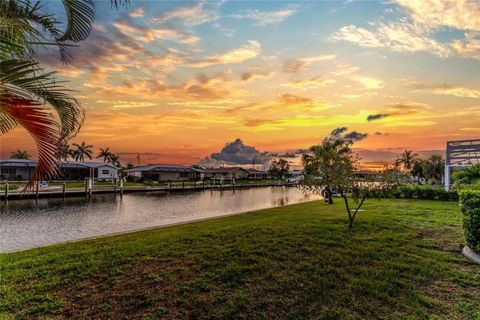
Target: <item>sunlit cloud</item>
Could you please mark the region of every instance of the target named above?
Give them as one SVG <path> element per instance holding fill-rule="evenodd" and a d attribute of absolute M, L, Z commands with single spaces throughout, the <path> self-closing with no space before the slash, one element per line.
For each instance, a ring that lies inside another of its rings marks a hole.
<path fill-rule="evenodd" d="M 144 17 L 145 13 L 145 10 L 142 8 L 137 8 L 137 9 L 133 11 L 130 13 L 129 14 L 130 17 L 135 18 L 139 18 Z"/>
<path fill-rule="evenodd" d="M 285 72 L 292 73 L 297 73 L 306 69 L 311 64 L 318 62 L 323 62 L 335 60 L 336 56 L 334 55 L 320 55 L 318 56 L 314 56 L 298 58 L 290 60 L 284 63 L 283 67 L 283 71 Z"/>
<path fill-rule="evenodd" d="M 283 94 L 278 95 L 278 101 L 285 104 L 301 104 L 312 103 L 313 101 L 313 99 L 311 98 L 297 95 L 285 93 L 281 93 Z"/>
<path fill-rule="evenodd" d="M 273 76 L 273 72 L 265 70 L 259 69 L 252 69 L 252 70 L 245 72 L 242 73 L 240 77 L 242 81 L 246 82 L 250 82 L 259 79 L 264 79 L 269 78 Z"/>
<path fill-rule="evenodd" d="M 153 41 L 160 40 L 169 40 L 191 45 L 197 43 L 200 37 L 177 30 L 173 29 L 161 28 L 149 28 L 145 27 L 135 26 L 124 21 L 120 21 L 112 23 L 119 31 L 136 39 L 143 42 L 149 43 Z"/>
<path fill-rule="evenodd" d="M 338 41 L 342 40 L 351 42 L 362 47 L 371 48 L 387 48 L 395 51 L 408 53 L 421 52 L 428 52 L 443 58 L 451 55 L 451 49 L 446 45 L 431 38 L 420 29 L 416 28 L 406 21 L 388 24 L 382 23 L 370 23 L 370 30 L 352 25 L 345 26 L 331 36 L 331 39 Z"/>
<path fill-rule="evenodd" d="M 351 79 L 359 83 L 366 89 L 380 89 L 384 87 L 384 83 L 382 80 L 369 77 L 361 76 L 355 76 Z"/>
<path fill-rule="evenodd" d="M 303 90 L 309 89 L 327 86 L 334 84 L 336 82 L 335 80 L 326 78 L 321 76 L 317 76 L 309 79 L 303 80 L 297 80 L 290 82 L 281 84 L 282 87 L 287 87 L 295 89 L 305 89 Z"/>
<path fill-rule="evenodd" d="M 457 39 L 452 41 L 451 44 L 452 49 L 459 55 L 465 57 L 480 59 L 480 32 L 476 31 L 473 31 L 466 33 L 463 39 Z"/>
<path fill-rule="evenodd" d="M 280 23 L 289 17 L 297 13 L 299 8 L 298 5 L 289 5 L 281 9 L 273 11 L 261 11 L 257 9 L 248 10 L 243 13 L 235 14 L 229 16 L 237 19 L 247 19 L 253 21 L 254 25 L 265 26 L 271 24 L 276 24 Z"/>
<path fill-rule="evenodd" d="M 210 66 L 214 65 L 236 63 L 240 63 L 257 57 L 261 50 L 261 46 L 259 42 L 254 40 L 249 40 L 246 44 L 238 48 L 229 51 L 225 53 L 212 56 L 204 60 L 195 61 L 190 64 L 193 67 L 201 68 Z"/>
<path fill-rule="evenodd" d="M 454 1 L 432 0 L 419 1 L 411 0 L 395 0 L 405 11 L 407 16 L 391 23 L 375 22 L 370 22 L 368 28 L 359 27 L 354 25 L 348 25 L 343 27 L 338 31 L 332 34 L 331 39 L 335 41 L 348 41 L 365 48 L 387 48 L 394 51 L 407 53 L 422 52 L 428 52 L 442 58 L 458 55 L 468 58 L 480 58 L 478 51 L 480 44 L 477 31 L 480 31 L 480 3 L 476 1 L 462 0 Z M 449 28 L 468 31 L 463 39 L 456 39 L 442 42 L 435 39 L 434 32 L 443 28 Z"/>
<path fill-rule="evenodd" d="M 194 5 L 190 6 L 180 7 L 174 10 L 164 13 L 160 16 L 152 19 L 152 21 L 159 24 L 168 22 L 175 21 L 187 26 L 194 26 L 202 24 L 209 22 L 213 22 L 219 20 L 218 7 L 222 3 L 209 2 L 201 1 Z"/>
<path fill-rule="evenodd" d="M 156 104 L 151 102 L 147 102 L 143 101 L 144 102 L 126 101 L 118 101 L 116 104 L 112 105 L 112 108 L 115 109 L 124 109 L 137 108 L 141 108 L 155 106 Z"/>
<path fill-rule="evenodd" d="M 462 0 L 449 1 L 439 0 L 425 0 L 421 1 L 411 0 L 394 0 L 400 5 L 407 9 L 416 23 L 424 25 L 431 28 L 438 28 L 444 26 L 450 27 L 462 30 L 480 30 L 480 4 L 478 1 Z"/>
<path fill-rule="evenodd" d="M 447 84 L 438 85 L 432 84 L 428 84 L 421 82 L 414 82 L 409 86 L 416 91 L 423 91 L 441 95 L 449 95 L 458 97 L 469 98 L 480 98 L 480 89 L 474 89 L 466 87 L 449 85 Z"/>

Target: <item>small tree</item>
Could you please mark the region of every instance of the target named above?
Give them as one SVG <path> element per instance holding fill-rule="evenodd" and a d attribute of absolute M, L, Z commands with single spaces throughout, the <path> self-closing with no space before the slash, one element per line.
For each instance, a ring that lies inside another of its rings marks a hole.
<path fill-rule="evenodd" d="M 288 161 L 282 158 L 278 158 L 280 159 L 272 160 L 272 161 L 270 165 L 269 172 L 270 175 L 274 178 L 283 178 L 287 176 L 290 167 Z"/>
<path fill-rule="evenodd" d="M 355 163 L 359 160 L 350 147 L 353 141 L 347 140 L 335 140 L 325 139 L 322 144 L 310 147 L 308 153 L 304 154 L 302 159 L 304 167 L 304 180 L 302 184 L 305 188 L 313 191 L 317 191 L 328 199 L 328 204 L 333 204 L 332 192 L 335 186 L 345 185 L 347 178 L 353 175 L 355 168 Z"/>
<path fill-rule="evenodd" d="M 304 179 L 301 184 L 302 190 L 319 194 L 325 194 L 325 189 L 329 199 L 329 203 L 333 203 L 331 196 L 331 191 L 334 190 L 343 198 L 349 221 L 348 227 L 352 228 L 356 216 L 362 206 L 367 198 L 381 198 L 386 197 L 400 185 L 402 174 L 396 170 L 386 170 L 382 173 L 375 173 L 360 175 L 356 173 L 356 165 L 360 158 L 350 148 L 352 141 L 346 140 L 339 140 L 335 141 L 325 140 L 322 144 L 310 147 L 310 153 L 304 156 L 303 161 L 305 166 L 304 173 Z"/>
<path fill-rule="evenodd" d="M 388 170 L 381 173 L 375 173 L 364 175 L 363 177 L 356 174 L 347 178 L 345 185 L 337 186 L 340 196 L 344 199 L 345 205 L 349 220 L 348 228 L 352 228 L 356 216 L 366 199 L 373 198 L 379 199 L 389 197 L 403 182 L 405 176 L 396 170 Z M 352 199 L 354 204 L 353 208 L 348 199 Z"/>

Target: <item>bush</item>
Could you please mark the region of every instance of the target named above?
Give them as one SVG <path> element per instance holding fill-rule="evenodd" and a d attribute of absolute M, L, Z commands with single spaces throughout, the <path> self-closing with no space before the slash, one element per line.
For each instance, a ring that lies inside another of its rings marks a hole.
<path fill-rule="evenodd" d="M 431 186 L 416 186 L 408 185 L 406 186 L 401 186 L 394 194 L 394 198 L 419 199 L 433 200 L 454 201 L 458 201 L 458 195 L 456 191 L 445 191 L 443 188 Z"/>
<path fill-rule="evenodd" d="M 463 224 L 466 242 L 469 247 L 475 252 L 480 253 L 480 191 L 472 190 L 465 190 L 460 192 L 460 203 L 463 214 Z"/>

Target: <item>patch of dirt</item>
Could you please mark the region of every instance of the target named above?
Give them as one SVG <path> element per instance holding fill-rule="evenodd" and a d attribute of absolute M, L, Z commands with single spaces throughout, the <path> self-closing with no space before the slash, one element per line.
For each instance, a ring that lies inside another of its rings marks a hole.
<path fill-rule="evenodd" d="M 164 260 L 160 261 L 140 262 L 136 265 L 126 269 L 116 276 L 101 273 L 90 277 L 76 286 L 61 289 L 58 293 L 65 301 L 65 306 L 57 319 L 141 319 L 147 315 L 153 319 L 174 319 L 183 317 L 176 309 L 177 298 L 182 294 L 179 290 L 181 285 L 194 277 L 191 266 L 195 263 L 187 260 Z"/>
<path fill-rule="evenodd" d="M 421 241 L 425 241 L 425 245 L 427 245 L 430 247 L 434 247 L 441 251 L 448 252 L 460 252 L 463 247 L 462 243 L 458 241 L 459 236 L 458 233 L 458 228 L 446 228 L 442 229 L 420 229 L 413 239 Z"/>

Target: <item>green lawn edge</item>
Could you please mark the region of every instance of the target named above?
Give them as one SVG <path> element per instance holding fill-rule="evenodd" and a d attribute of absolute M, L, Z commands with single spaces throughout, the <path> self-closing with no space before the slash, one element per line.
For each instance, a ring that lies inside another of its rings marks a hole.
<path fill-rule="evenodd" d="M 208 319 L 242 318 L 247 319 L 413 319 L 421 318 L 460 319 L 480 319 L 480 268 L 462 256 L 463 238 L 461 213 L 456 203 L 438 201 L 385 199 L 379 201 L 369 200 L 358 216 L 353 230 L 348 231 L 346 214 L 340 200 L 331 206 L 317 201 L 196 222 L 34 249 L 13 253 L 1 254 L 0 303 L 0 319 L 57 318 L 62 319 L 108 318 L 169 319 L 187 318 Z"/>

